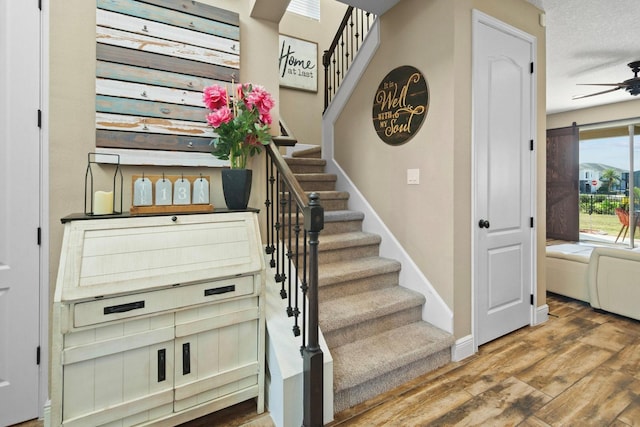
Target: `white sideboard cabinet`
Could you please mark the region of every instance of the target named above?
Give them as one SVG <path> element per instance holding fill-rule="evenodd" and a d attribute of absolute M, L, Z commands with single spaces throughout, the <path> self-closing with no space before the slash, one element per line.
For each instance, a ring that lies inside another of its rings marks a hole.
<path fill-rule="evenodd" d="M 264 410 L 264 366 L 265 326 L 263 289 L 264 285 L 264 262 L 256 212 L 225 212 L 206 214 L 88 219 L 83 216 L 65 218 L 63 243 L 53 305 L 52 331 L 51 426 L 131 426 L 136 425 L 172 426 L 255 397 L 259 414 Z"/>

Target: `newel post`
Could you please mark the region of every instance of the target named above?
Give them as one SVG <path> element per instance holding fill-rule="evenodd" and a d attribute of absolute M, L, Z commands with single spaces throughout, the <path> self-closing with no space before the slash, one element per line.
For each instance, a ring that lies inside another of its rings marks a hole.
<path fill-rule="evenodd" d="M 319 196 L 316 192 L 309 195 L 309 204 L 304 210 L 304 225 L 309 237 L 309 271 L 307 296 L 308 300 L 308 344 L 302 349 L 304 370 L 303 375 L 303 396 L 304 400 L 303 427 L 314 427 L 323 425 L 323 354 L 319 344 L 318 305 L 318 236 L 324 225 L 324 209 L 319 202 Z"/>

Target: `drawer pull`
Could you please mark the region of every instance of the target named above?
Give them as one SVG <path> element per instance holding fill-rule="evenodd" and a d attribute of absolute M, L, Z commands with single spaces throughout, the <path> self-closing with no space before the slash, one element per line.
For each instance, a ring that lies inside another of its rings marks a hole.
<path fill-rule="evenodd" d="M 158 370 L 157 374 L 158 380 L 158 382 L 163 382 L 166 378 L 166 349 L 160 349 L 157 353 Z"/>
<path fill-rule="evenodd" d="M 137 309 L 145 308 L 145 300 L 142 301 L 138 301 L 130 303 L 112 306 L 106 307 L 104 309 L 104 315 L 112 314 L 117 313 L 122 313 L 130 311 Z"/>
<path fill-rule="evenodd" d="M 184 343 L 182 347 L 183 365 L 183 375 L 186 375 L 190 373 L 190 344 L 188 343 Z"/>
<path fill-rule="evenodd" d="M 235 285 L 227 285 L 229 286 L 225 286 L 216 288 L 206 289 L 204 292 L 204 296 L 206 296 L 217 295 L 236 291 L 235 290 Z"/>

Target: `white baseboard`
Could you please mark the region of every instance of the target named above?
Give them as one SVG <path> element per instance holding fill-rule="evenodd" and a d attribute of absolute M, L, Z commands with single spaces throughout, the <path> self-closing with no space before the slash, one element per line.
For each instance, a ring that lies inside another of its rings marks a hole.
<path fill-rule="evenodd" d="M 50 412 L 51 414 L 51 400 L 47 400 L 44 407 L 43 413 L 44 421 L 43 426 L 46 427 L 50 427 L 51 425 Z"/>
<path fill-rule="evenodd" d="M 534 317 L 532 326 L 538 325 L 544 323 L 548 320 L 549 310 L 549 305 L 548 307 L 547 303 L 536 308 L 535 312 L 534 313 Z"/>
<path fill-rule="evenodd" d="M 461 361 L 462 360 L 473 355 L 474 354 L 473 337 L 472 335 L 468 335 L 457 340 L 451 348 L 451 358 L 453 362 Z"/>

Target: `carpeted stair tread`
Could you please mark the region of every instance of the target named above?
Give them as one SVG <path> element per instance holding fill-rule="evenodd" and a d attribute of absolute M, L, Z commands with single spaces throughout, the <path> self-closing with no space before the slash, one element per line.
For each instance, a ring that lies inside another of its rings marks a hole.
<path fill-rule="evenodd" d="M 318 273 L 319 287 L 365 278 L 387 273 L 400 271 L 402 265 L 398 261 L 391 259 L 380 257 L 366 257 L 353 260 L 341 261 L 324 264 Z"/>
<path fill-rule="evenodd" d="M 294 157 L 319 158 L 321 154 L 321 146 L 316 146 L 305 149 L 296 151 L 293 152 L 291 156 Z"/>
<path fill-rule="evenodd" d="M 417 292 L 398 286 L 360 293 L 319 303 L 320 323 L 322 331 L 326 333 L 360 323 L 369 321 L 424 304 L 426 298 Z"/>
<path fill-rule="evenodd" d="M 338 391 L 353 387 L 436 353 L 449 347 L 453 344 L 453 336 L 425 322 L 415 322 L 383 333 L 337 347 L 331 350 L 332 357 L 334 362 L 334 390 Z"/>
<path fill-rule="evenodd" d="M 322 166 L 326 166 L 326 160 L 320 158 L 298 157 L 285 157 L 285 162 L 290 165 L 294 164 L 295 165 L 305 165 Z"/>
<path fill-rule="evenodd" d="M 326 235 L 319 238 L 319 244 L 318 248 L 319 252 L 323 252 L 338 249 L 343 249 L 345 248 L 379 244 L 382 238 L 379 235 L 358 231 L 360 232 L 352 232 Z"/>
<path fill-rule="evenodd" d="M 344 210 L 337 210 L 335 211 L 325 211 L 324 219 L 325 223 L 328 222 L 353 221 L 359 221 L 364 219 L 364 213 L 360 211 Z M 320 200 L 322 205 L 322 197 Z"/>

